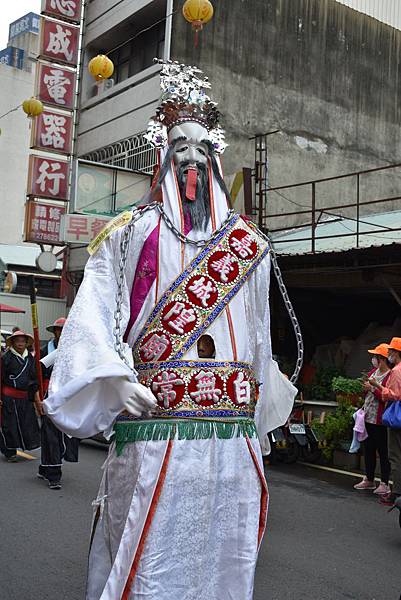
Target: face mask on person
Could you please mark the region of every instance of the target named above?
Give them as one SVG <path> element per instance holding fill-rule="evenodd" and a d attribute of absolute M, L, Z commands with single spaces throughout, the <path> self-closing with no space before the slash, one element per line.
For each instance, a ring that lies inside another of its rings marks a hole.
<path fill-rule="evenodd" d="M 378 368 L 379 364 L 379 362 L 377 357 L 373 357 L 371 360 L 371 362 L 374 368 Z"/>
<path fill-rule="evenodd" d="M 394 354 L 390 354 L 390 352 L 388 356 L 388 360 L 391 364 L 395 364 L 396 362 L 396 358 Z"/>

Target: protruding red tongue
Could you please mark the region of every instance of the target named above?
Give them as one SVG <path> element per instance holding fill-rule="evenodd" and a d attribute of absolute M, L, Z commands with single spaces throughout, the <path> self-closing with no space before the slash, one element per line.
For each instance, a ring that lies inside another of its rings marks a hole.
<path fill-rule="evenodd" d="M 190 167 L 187 172 L 186 189 L 185 193 L 186 199 L 191 201 L 195 201 L 196 195 L 197 178 L 198 174 L 196 167 Z"/>

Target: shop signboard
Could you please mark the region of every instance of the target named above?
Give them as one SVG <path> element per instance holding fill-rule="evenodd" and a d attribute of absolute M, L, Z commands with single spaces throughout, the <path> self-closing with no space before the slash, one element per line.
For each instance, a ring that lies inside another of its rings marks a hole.
<path fill-rule="evenodd" d="M 65 245 L 60 235 L 61 225 L 61 220 L 66 211 L 65 207 L 58 204 L 46 203 L 42 202 L 28 201 L 25 207 L 25 241 L 42 244 L 61 245 Z"/>
<path fill-rule="evenodd" d="M 69 161 L 31 155 L 29 159 L 28 184 L 27 194 L 31 196 L 49 198 L 56 200 L 64 201 L 68 201 L 68 189 L 70 165 Z"/>
<path fill-rule="evenodd" d="M 77 23 L 80 21 L 81 9 L 82 4 L 81 0 L 42 0 L 42 13 L 44 13 L 55 18 L 72 21 Z"/>
<path fill-rule="evenodd" d="M 110 219 L 110 217 L 98 215 L 67 214 L 63 217 L 62 224 L 62 230 L 63 238 L 66 243 L 85 244 L 89 244 L 100 232 Z"/>
<path fill-rule="evenodd" d="M 39 56 L 51 62 L 58 63 L 64 63 L 76 67 L 78 59 L 79 31 L 79 27 L 59 21 L 55 21 L 42 17 L 40 35 Z"/>
<path fill-rule="evenodd" d="M 33 148 L 58 154 L 70 154 L 72 149 L 72 137 L 73 119 L 71 114 L 57 112 L 46 108 L 39 116 L 35 118 L 32 129 L 31 148 Z"/>
<path fill-rule="evenodd" d="M 74 96 L 76 81 L 76 76 L 75 72 L 57 65 L 49 64 L 39 63 L 37 69 L 37 98 L 45 104 L 56 106 L 62 109 L 73 110 L 74 104 Z"/>

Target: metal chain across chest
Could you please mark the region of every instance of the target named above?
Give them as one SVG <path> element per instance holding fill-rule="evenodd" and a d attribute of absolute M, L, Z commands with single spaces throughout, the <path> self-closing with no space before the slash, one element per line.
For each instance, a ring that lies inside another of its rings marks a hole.
<path fill-rule="evenodd" d="M 182 234 L 175 226 L 165 212 L 162 205 L 158 202 L 154 202 L 146 206 L 133 212 L 132 220 L 126 227 L 121 240 L 120 249 L 119 274 L 118 273 L 116 306 L 114 317 L 115 326 L 113 330 L 116 351 L 123 362 L 135 373 L 136 373 L 128 361 L 123 350 L 123 336 L 121 330 L 121 312 L 123 296 L 123 288 L 125 269 L 130 241 L 134 223 L 147 212 L 154 209 L 159 211 L 166 225 L 182 243 L 189 244 L 200 248 L 212 241 L 227 224 L 234 214 L 233 210 L 229 211 L 227 217 L 218 230 L 214 231 L 212 235 L 209 239 L 197 240 L 193 240 Z M 285 305 L 294 329 L 297 346 L 297 359 L 294 372 L 290 379 L 292 383 L 296 383 L 303 364 L 304 348 L 302 335 L 299 323 L 282 277 L 281 271 L 277 261 L 277 257 L 271 241 L 264 233 L 257 229 L 258 233 L 269 243 L 271 250 L 270 254 L 276 279 Z"/>
<path fill-rule="evenodd" d="M 132 367 L 127 359 L 123 349 L 123 335 L 121 331 L 121 313 L 123 297 L 123 288 L 125 269 L 132 232 L 134 224 L 148 211 L 155 209 L 159 211 L 166 225 L 182 243 L 189 244 L 201 248 L 214 240 L 222 229 L 224 229 L 234 214 L 233 210 L 229 211 L 226 218 L 219 228 L 213 232 L 209 239 L 193 240 L 182 234 L 175 226 L 165 212 L 162 205 L 158 202 L 154 202 L 139 209 L 134 209 L 132 219 L 125 229 L 120 244 L 120 253 L 119 268 L 117 284 L 117 289 L 116 308 L 114 314 L 114 329 L 113 329 L 115 349 L 122 361 L 135 373 L 137 372 Z"/>

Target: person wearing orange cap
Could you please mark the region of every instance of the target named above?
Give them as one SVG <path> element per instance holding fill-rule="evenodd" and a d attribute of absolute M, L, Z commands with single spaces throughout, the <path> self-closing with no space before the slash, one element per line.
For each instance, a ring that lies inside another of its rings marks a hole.
<path fill-rule="evenodd" d="M 51 421 L 46 415 L 42 415 L 41 438 L 41 459 L 38 470 L 37 477 L 48 482 L 48 487 L 52 490 L 61 490 L 62 464 L 64 460 L 68 462 L 78 462 L 78 456 L 79 440 L 76 438 L 71 438 L 62 433 Z M 47 326 L 47 331 L 51 332 L 55 336 L 41 349 L 41 361 L 45 394 L 46 395 L 53 367 L 53 365 L 45 366 L 42 360 L 47 356 L 57 350 L 63 328 L 66 322 L 65 318 L 62 317 L 55 320 L 52 325 Z"/>
<path fill-rule="evenodd" d="M 381 393 L 367 381 L 364 386 L 366 393 L 365 400 L 363 408 L 365 416 L 365 425 L 368 436 L 363 442 L 366 474 L 361 481 L 353 486 L 357 490 L 373 490 L 373 493 L 381 495 L 387 494 L 391 491 L 389 486 L 390 466 L 388 455 L 388 447 L 387 429 L 382 423 L 382 417 L 385 406 Z M 381 344 L 376 347 L 367 351 L 373 356 L 371 360 L 373 368 L 368 375 L 368 377 L 373 377 L 379 382 L 385 385 L 391 373 L 388 361 L 388 344 Z M 375 481 L 376 457 L 377 453 L 379 454 L 381 469 L 381 480 L 379 486 L 376 487 Z"/>
<path fill-rule="evenodd" d="M 1 433 L 5 446 L 2 450 L 8 462 L 17 462 L 17 449 L 32 450 L 40 447 L 40 433 L 34 405 L 39 409 L 39 403 L 38 384 L 34 359 L 29 350 L 33 343 L 33 337 L 22 330 L 16 330 L 7 339 L 8 350 L 1 358 L 1 373 L 2 377 L 1 398 Z"/>
<path fill-rule="evenodd" d="M 401 337 L 393 337 L 388 347 L 388 360 L 394 365 L 390 375 L 386 383 L 378 381 L 376 377 L 371 377 L 368 382 L 377 389 L 381 394 L 384 401 L 389 402 L 401 401 Z M 389 505 L 394 505 L 397 498 L 401 496 L 401 428 L 389 428 L 388 432 L 388 439 L 389 457 L 391 465 L 391 471 L 393 482 L 393 490 L 382 497 L 382 502 Z"/>

